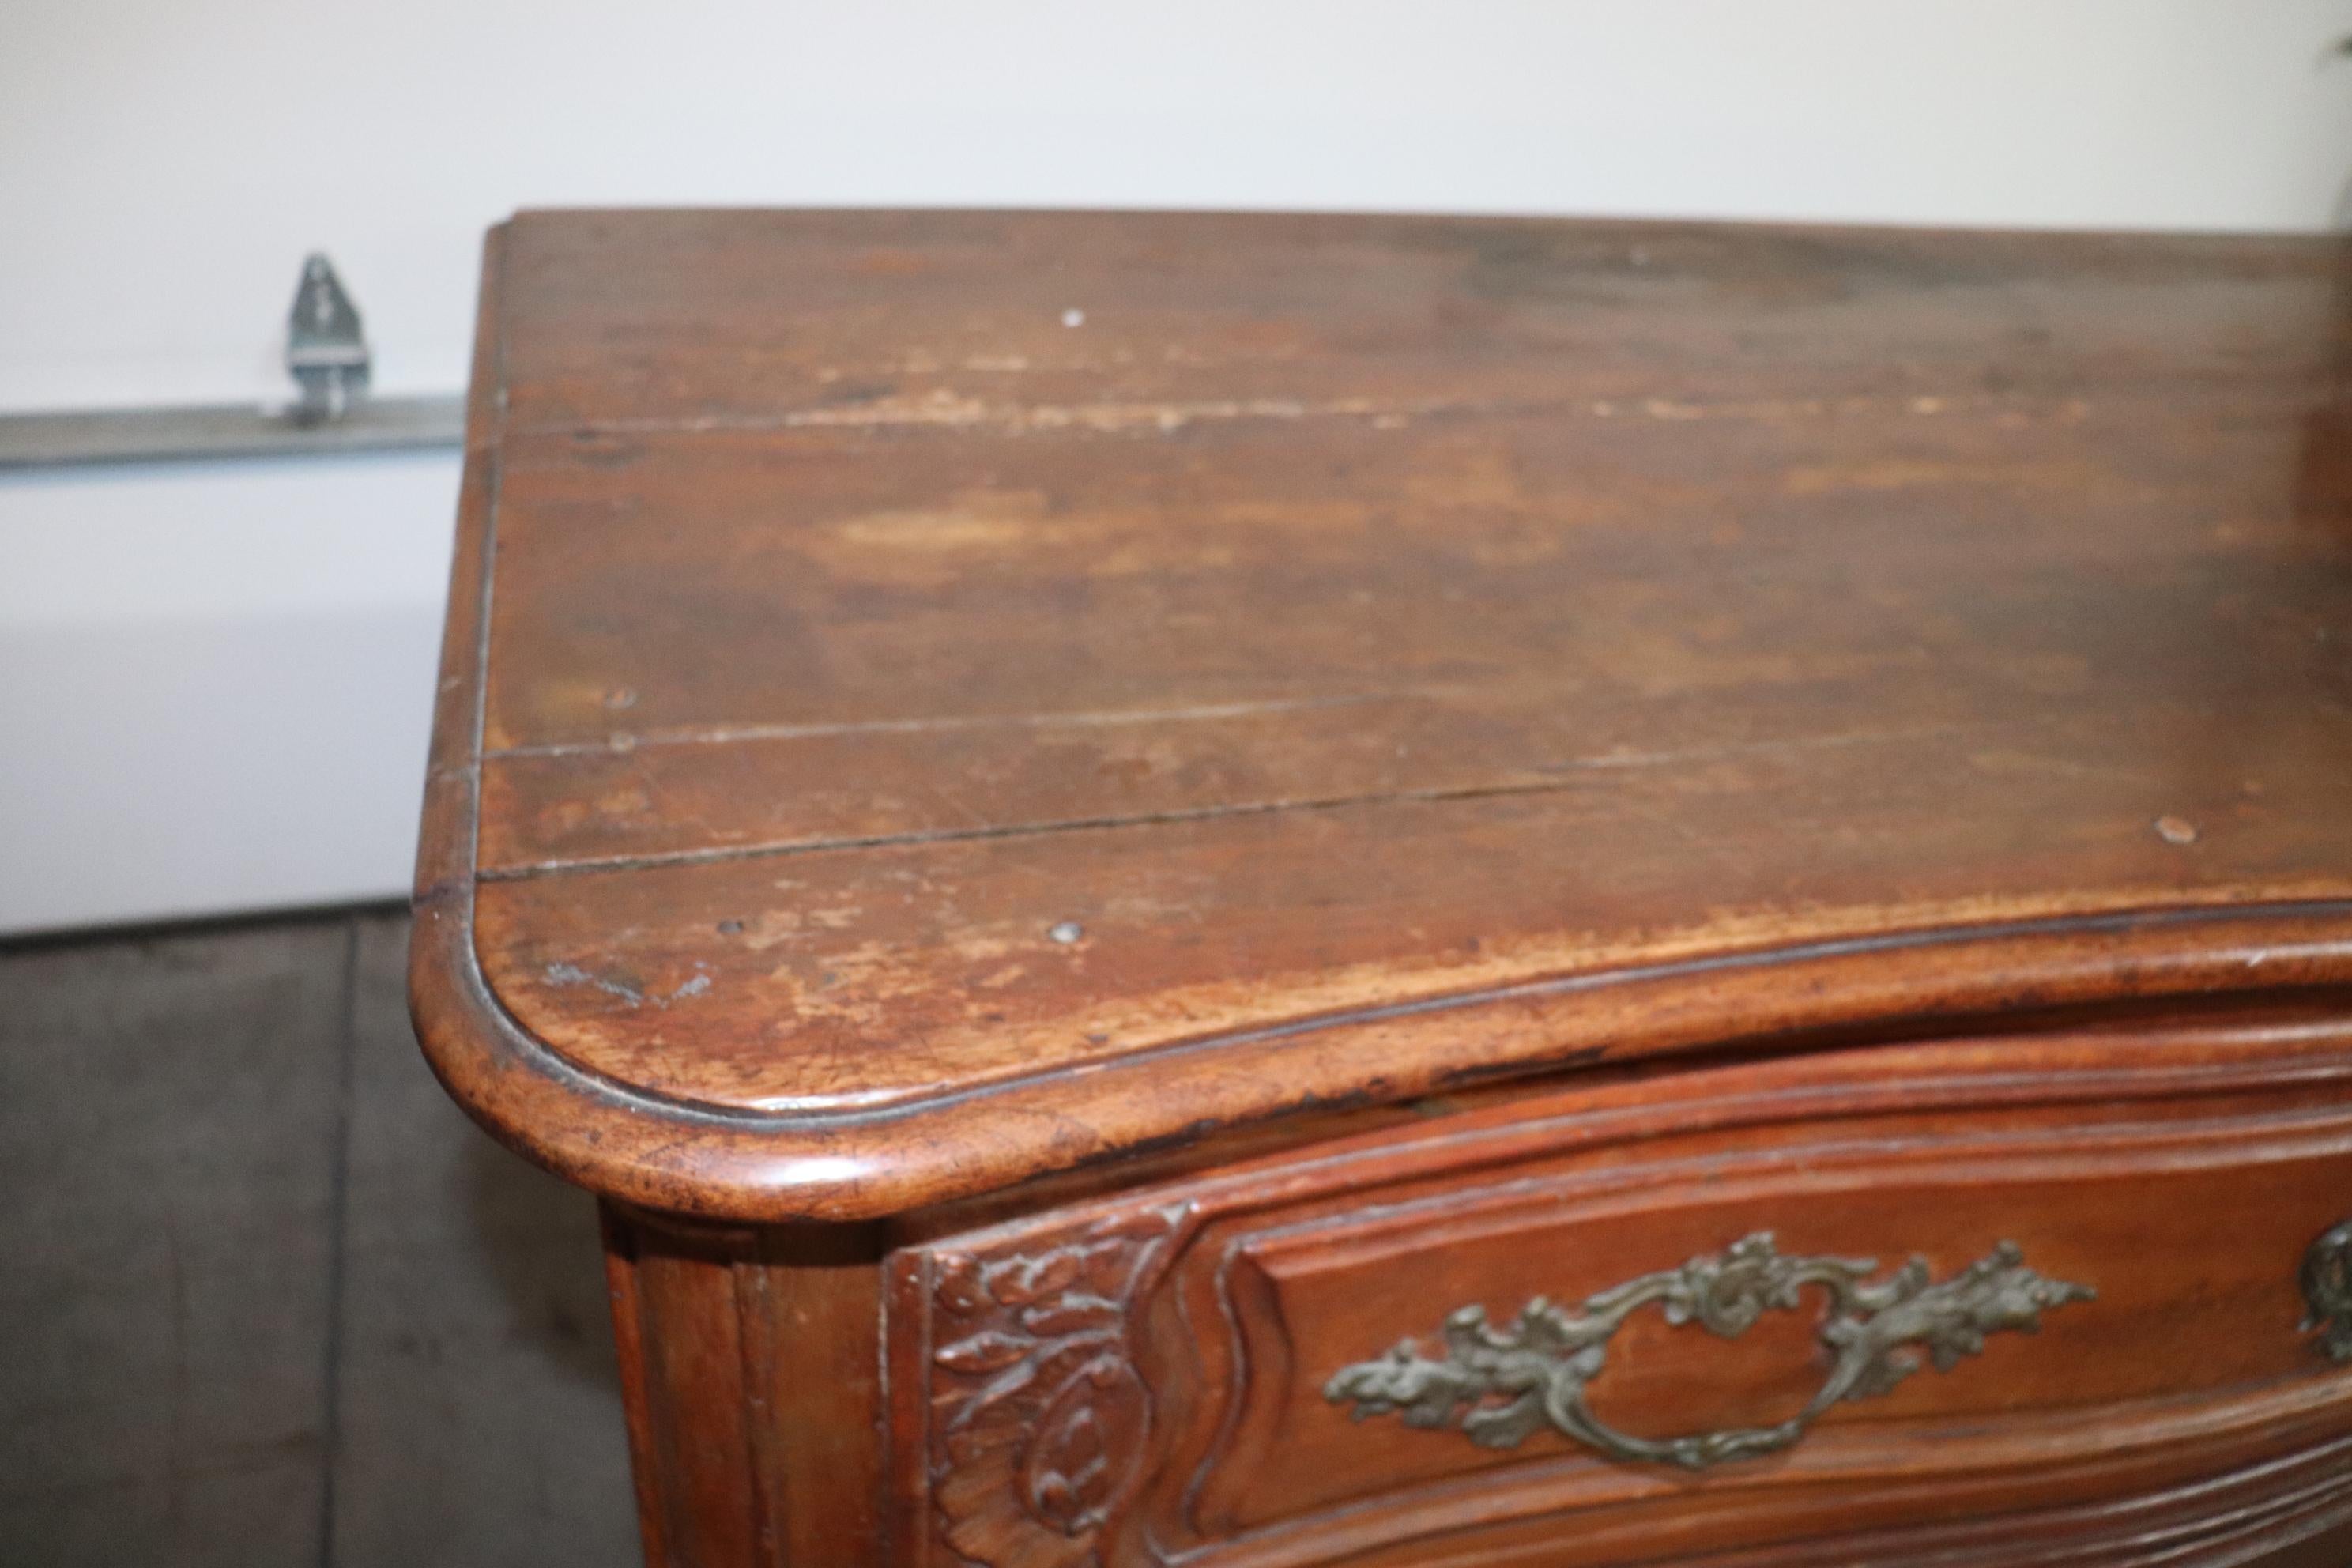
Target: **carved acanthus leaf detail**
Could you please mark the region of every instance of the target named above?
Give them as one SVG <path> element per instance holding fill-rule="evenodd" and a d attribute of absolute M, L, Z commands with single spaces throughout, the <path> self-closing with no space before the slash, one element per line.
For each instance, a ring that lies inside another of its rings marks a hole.
<path fill-rule="evenodd" d="M 932 1373 L 934 1500 L 947 1541 L 966 1561 L 991 1568 L 1097 1568 L 1097 1536 L 1134 1471 L 1150 1416 L 1150 1398 L 1131 1363 L 1128 1337 L 1129 1308 L 1156 1268 L 1176 1224 L 1173 1211 L 1121 1216 L 1014 1254 L 943 1253 L 935 1259 Z"/>

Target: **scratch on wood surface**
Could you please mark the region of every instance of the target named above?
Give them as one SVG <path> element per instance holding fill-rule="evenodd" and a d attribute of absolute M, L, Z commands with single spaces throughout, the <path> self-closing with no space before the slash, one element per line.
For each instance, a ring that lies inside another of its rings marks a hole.
<path fill-rule="evenodd" d="M 599 975 L 567 961 L 546 963 L 541 973 L 547 984 L 555 987 L 586 985 L 613 997 L 633 1009 L 650 1004 L 657 1008 L 709 993 L 714 983 L 707 963 L 698 961 L 694 966 L 696 973 L 667 994 L 649 997 L 640 988 L 619 980 Z"/>
<path fill-rule="evenodd" d="M 1009 432 L 1079 429 L 1108 433 L 1139 430 L 1171 431 L 1195 422 L 1258 419 L 1295 420 L 1319 417 L 1405 417 L 1444 405 L 1393 405 L 1369 398 L 1346 398 L 1311 402 L 1288 398 L 1220 399 L 1050 404 L 992 402 L 941 387 L 917 397 L 887 397 L 842 405 L 795 409 L 759 416 L 724 415 L 641 420 L 619 419 L 586 427 L 619 431 L 665 430 L 688 433 L 730 429 L 883 428 L 900 426 L 993 427 Z M 1010 363 L 997 362 L 988 370 L 1013 369 Z M 572 422 L 567 431 L 584 427 Z"/>
<path fill-rule="evenodd" d="M 1870 395 L 1827 398 L 1712 400 L 1636 391 L 1601 399 L 1581 394 L 1499 401 L 1444 398 L 1401 403 L 1361 397 L 1314 400 L 1283 397 L 1221 398 L 1032 404 L 988 400 L 940 386 L 919 396 L 890 396 L 829 406 L 549 422 L 516 427 L 513 435 L 697 434 L 739 431 L 919 427 L 995 430 L 1011 436 L 1032 432 L 1173 433 L 1193 424 L 1254 420 L 1360 419 L 1381 430 L 1394 430 L 1418 418 L 1587 415 L 1599 419 L 1643 418 L 1663 422 L 1734 421 L 1775 423 L 1895 414 L 1920 417 L 1970 413 L 2007 427 L 2043 418 L 2068 425 L 2088 417 L 2091 405 L 2075 396 L 2059 400 L 2035 393 Z M 976 374 L 1014 369 L 1011 360 L 966 363 Z"/>
<path fill-rule="evenodd" d="M 2036 414 L 2061 423 L 2076 423 L 2088 416 L 2090 405 L 2079 397 L 2056 401 L 2033 394 L 1948 395 L 1923 394 L 1902 395 L 1855 395 L 1835 398 L 1706 399 L 1653 395 L 1595 399 L 1568 405 L 1605 420 L 1636 416 L 1660 421 L 1731 420 L 1774 423 L 1900 413 L 1922 417 L 1970 411 L 2005 422 L 2029 422 Z"/>
<path fill-rule="evenodd" d="M 625 983 L 598 976 L 575 964 L 559 962 L 547 964 L 543 972 L 546 982 L 552 986 L 587 985 L 624 1002 L 631 1007 L 641 1006 L 646 999 L 640 990 Z"/>
<path fill-rule="evenodd" d="M 1994 774 L 2044 773 L 2067 778 L 2108 780 L 2138 785 L 2154 786 L 2163 783 L 2162 775 L 2147 770 L 2118 767 L 2097 761 L 2019 750 L 1987 750 L 1972 752 L 1968 759 L 1969 764 L 1979 772 Z"/>
<path fill-rule="evenodd" d="M 728 744 L 747 742 L 804 740 L 870 734 L 915 734 L 988 729 L 1030 729 L 1078 728 L 1220 721 L 1382 702 L 1420 700 L 1460 696 L 1463 689 L 1451 685 L 1410 687 L 1380 691 L 1146 709 L 1032 714 L 921 716 L 902 719 L 803 723 L 743 723 L 643 731 L 631 736 L 631 747 Z M 484 760 L 595 754 L 614 750 L 611 736 L 592 741 L 537 743 L 486 751 Z"/>
<path fill-rule="evenodd" d="M 2153 494 L 2148 487 L 2130 485 L 2106 468 L 2084 461 L 1927 461 L 1879 457 L 1856 462 L 1791 467 L 1783 474 L 1781 489 L 1791 497 L 1812 497 L 1843 490 L 1885 491 L 1971 485 L 2127 500 Z"/>
<path fill-rule="evenodd" d="M 1617 768 L 1634 769 L 1709 763 L 1746 756 L 1771 755 L 1948 736 L 1980 730 L 2002 728 L 1997 721 L 1981 723 L 1945 723 L 1870 729 L 1769 740 L 1726 743 L 1665 751 L 1615 751 L 1540 765 L 1538 772 L 1559 773 Z"/>

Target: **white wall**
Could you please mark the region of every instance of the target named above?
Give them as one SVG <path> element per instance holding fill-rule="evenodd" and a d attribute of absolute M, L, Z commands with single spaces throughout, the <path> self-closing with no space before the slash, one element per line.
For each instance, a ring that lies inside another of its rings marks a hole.
<path fill-rule="evenodd" d="M 859 4 L 459 0 L 6 0 L 0 4 L 0 408 L 265 395 L 279 391 L 274 335 L 304 251 L 329 249 L 366 312 L 382 391 L 454 390 L 462 377 L 479 231 L 516 205 L 609 203 L 994 204 L 1355 207 L 1769 216 L 1983 224 L 2315 229 L 2336 224 L 2352 167 L 2352 67 L 2326 54 L 2352 26 L 2352 0 L 1222 0 Z M 404 458 L 0 479 L 0 931 L 397 892 L 404 882 L 455 470 L 448 458 Z"/>
<path fill-rule="evenodd" d="M 429 454 L 0 477 L 0 930 L 343 900 L 398 890 L 412 853 L 456 485 L 455 456 Z"/>

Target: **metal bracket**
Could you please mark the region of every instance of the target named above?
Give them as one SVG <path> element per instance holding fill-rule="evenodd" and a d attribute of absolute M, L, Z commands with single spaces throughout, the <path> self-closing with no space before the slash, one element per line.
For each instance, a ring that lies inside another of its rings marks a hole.
<path fill-rule="evenodd" d="M 462 444 L 464 401 L 455 395 L 370 398 L 372 358 L 357 308 L 323 253 L 305 259 L 289 319 L 284 363 L 296 385 L 296 400 L 279 407 L 229 404 L 0 415 L 0 471 L 72 465 L 448 447 Z"/>
<path fill-rule="evenodd" d="M 370 380 L 371 358 L 358 311 L 325 254 L 314 252 L 306 258 L 289 315 L 285 365 L 299 387 L 299 400 L 289 412 L 299 424 L 310 425 L 341 418 L 352 402 L 365 395 Z"/>

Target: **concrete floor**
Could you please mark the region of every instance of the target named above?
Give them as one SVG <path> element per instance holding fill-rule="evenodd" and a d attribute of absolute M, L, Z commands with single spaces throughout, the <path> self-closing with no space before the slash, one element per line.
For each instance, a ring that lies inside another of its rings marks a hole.
<path fill-rule="evenodd" d="M 403 991 L 406 917 L 373 910 L 205 930 L 0 948 L 0 1563 L 73 1564 L 598 1566 L 635 1563 L 636 1539 L 592 1203 L 494 1146 L 448 1103 L 424 1067 L 408 1031 Z"/>

